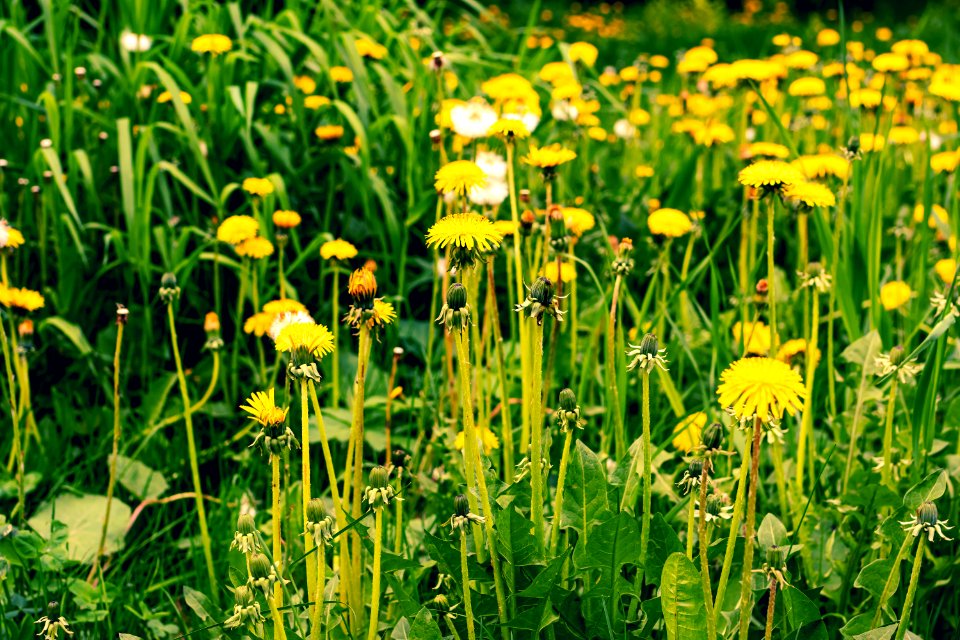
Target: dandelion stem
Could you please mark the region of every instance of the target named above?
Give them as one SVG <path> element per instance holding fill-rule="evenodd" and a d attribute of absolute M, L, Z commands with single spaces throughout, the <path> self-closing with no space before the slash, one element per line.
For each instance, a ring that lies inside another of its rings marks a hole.
<path fill-rule="evenodd" d="M 812 421 L 813 387 L 817 362 L 814 354 L 816 354 L 819 335 L 819 295 L 814 287 L 810 296 L 812 300 L 810 337 L 806 347 L 805 361 L 806 365 L 805 390 L 804 406 L 801 420 L 796 463 L 796 487 L 798 495 L 803 495 L 806 458 L 808 439 L 810 443 L 811 461 L 816 459 L 815 441 L 812 437 Z"/>
<path fill-rule="evenodd" d="M 11 462 L 15 461 L 17 470 L 16 476 L 17 482 L 18 501 L 15 512 L 19 512 L 20 520 L 25 519 L 24 456 L 24 442 L 21 442 L 21 436 L 20 423 L 15 396 L 15 387 L 14 376 L 11 364 L 11 351 L 3 322 L 0 320 L 0 340 L 2 344 L 7 381 L 8 400 L 10 405 L 13 428 L 13 442 L 11 454 Z"/>
<path fill-rule="evenodd" d="M 331 375 L 332 381 L 332 392 L 331 403 L 333 407 L 339 407 L 340 401 L 340 369 L 339 346 L 339 267 L 335 264 L 333 268 L 332 309 L 332 320 L 331 324 L 333 336 L 334 348 L 332 355 L 332 371 Z M 335 479 L 331 478 L 331 483 L 335 483 Z"/>
<path fill-rule="evenodd" d="M 913 537 L 908 533 L 905 537 L 894 560 L 880 596 L 877 602 L 877 607 L 871 623 L 870 628 L 877 628 L 881 621 L 883 608 L 892 594 L 896 585 L 900 578 L 900 566 L 910 547 L 913 541 Z"/>
<path fill-rule="evenodd" d="M 322 627 L 324 622 L 326 607 L 324 600 L 324 596 L 326 577 L 326 544 L 322 543 L 318 547 L 317 553 L 315 597 L 311 628 L 310 640 L 320 640 Z"/>
<path fill-rule="evenodd" d="M 304 555 L 309 555 L 314 547 L 313 535 L 306 530 L 308 504 L 311 499 L 311 473 L 309 441 L 310 437 L 308 399 L 308 379 L 303 376 L 300 381 L 301 431 L 302 505 L 304 528 Z M 316 581 L 315 566 L 308 562 L 307 567 L 308 601 L 314 601 Z"/>
<path fill-rule="evenodd" d="M 544 499 L 542 458 L 544 453 L 542 449 L 543 417 L 542 393 L 543 359 L 543 325 L 535 320 L 532 324 L 531 346 L 532 350 L 531 364 L 532 370 L 532 383 L 530 393 L 530 423 L 531 449 L 530 453 L 531 471 L 531 519 L 533 520 L 535 537 L 539 544 L 543 544 L 544 536 L 544 527 L 543 504 Z"/>
<path fill-rule="evenodd" d="M 777 307 L 775 285 L 775 266 L 774 243 L 775 238 L 774 225 L 776 205 L 772 195 L 768 199 L 767 236 L 767 298 L 769 313 L 770 335 L 770 358 L 776 357 L 779 345 L 777 318 Z"/>
<path fill-rule="evenodd" d="M 463 601 L 469 640 L 476 640 L 472 607 L 471 602 L 471 593 L 468 566 L 467 544 L 465 532 L 461 530 L 460 535 L 460 549 L 461 561 L 462 583 Z"/>
<path fill-rule="evenodd" d="M 752 572 L 754 544 L 754 533 L 756 513 L 756 501 L 759 478 L 759 452 L 762 435 L 762 423 L 759 417 L 754 417 L 753 447 L 751 453 L 750 481 L 748 493 L 747 508 L 744 537 L 743 574 L 742 572 L 739 629 L 740 640 L 747 640 L 752 604 Z"/>
<path fill-rule="evenodd" d="M 911 610 L 916 593 L 926 539 L 922 534 L 918 539 L 917 549 L 915 554 L 912 568 L 910 581 L 899 620 L 895 640 L 902 640 L 905 636 L 910 619 Z"/>
<path fill-rule="evenodd" d="M 752 456 L 752 440 L 747 438 L 741 464 L 737 492 L 732 517 L 730 523 L 730 534 L 727 540 L 727 545 L 715 602 L 715 609 L 722 610 L 723 602 L 732 566 L 732 562 L 736 543 L 739 524 L 742 517 L 746 492 L 748 473 Z"/>
<path fill-rule="evenodd" d="M 282 547 L 281 529 L 282 525 L 280 496 L 281 492 L 280 481 L 280 458 L 278 454 L 270 455 L 272 472 L 271 486 L 272 492 L 272 560 L 276 566 L 278 575 L 281 569 Z M 274 595 L 272 599 L 268 598 L 272 607 L 279 607 L 283 597 L 281 585 L 279 579 L 274 588 Z M 282 630 L 282 624 L 277 623 L 278 629 Z"/>
<path fill-rule="evenodd" d="M 641 375 L 643 412 L 642 414 L 643 482 L 641 533 L 641 541 L 640 558 L 641 564 L 646 568 L 650 531 L 652 495 L 652 450 L 650 425 L 651 421 L 650 414 L 650 401 L 649 370 L 645 367 Z"/>
<path fill-rule="evenodd" d="M 892 447 L 894 427 L 894 417 L 896 406 L 898 386 L 898 379 L 896 374 L 891 378 L 890 392 L 886 411 L 883 441 L 883 458 L 884 464 L 881 470 L 883 483 L 893 489 L 895 488 L 892 477 L 893 462 L 892 453 Z"/>
<path fill-rule="evenodd" d="M 374 556 L 373 559 L 373 581 L 371 591 L 371 609 L 367 640 L 376 640 L 378 627 L 381 583 L 381 564 L 383 529 L 383 507 L 375 508 Z"/>
<path fill-rule="evenodd" d="M 175 317 L 171 300 L 167 305 L 172 350 L 175 362 L 184 411 L 190 468 L 196 501 L 196 508 L 201 534 L 201 538 L 211 590 L 211 596 L 216 604 L 219 600 L 216 577 L 213 562 L 211 545 L 202 493 L 197 452 L 194 433 L 190 398 L 179 350 L 176 329 Z"/>
<path fill-rule="evenodd" d="M 117 463 L 121 433 L 120 402 L 119 386 L 121 351 L 124 326 L 123 321 L 118 321 L 114 358 L 113 395 L 113 432 L 112 453 L 110 461 L 110 470 L 107 493 L 107 502 L 98 549 L 88 580 L 95 576 L 104 552 L 117 474 Z"/>
<path fill-rule="evenodd" d="M 775 606 L 778 583 L 776 577 L 771 577 L 769 581 L 769 594 L 766 614 L 765 635 L 765 640 L 771 640 L 773 631 L 775 614 Z"/>
<path fill-rule="evenodd" d="M 512 417 L 510 405 L 510 398 L 507 383 L 506 367 L 496 294 L 493 265 L 492 260 L 487 262 L 488 288 L 488 296 L 491 308 L 491 321 L 496 352 L 500 392 L 501 410 L 504 463 L 504 479 L 509 484 L 513 483 L 514 473 L 514 450 Z"/>
<path fill-rule="evenodd" d="M 693 554 L 696 523 L 696 519 L 695 515 L 696 509 L 696 495 L 692 491 L 688 497 L 687 531 L 686 552 L 688 559 L 693 560 Z"/>
<path fill-rule="evenodd" d="M 709 547 L 709 538 L 707 530 L 707 512 L 706 507 L 710 468 L 713 460 L 707 458 L 704 462 L 700 480 L 699 503 L 699 519 L 698 534 L 700 547 L 699 552 L 701 568 L 701 579 L 707 616 L 707 640 L 714 640 L 716 633 L 716 623 L 709 569 L 709 561 L 708 557 Z"/>
<path fill-rule="evenodd" d="M 573 433 L 573 428 L 568 428 L 565 435 L 559 470 L 558 481 L 556 493 L 553 518 L 551 528 L 550 545 L 549 547 L 551 555 L 555 555 L 556 553 L 559 536 L 561 514 L 563 505 L 564 491 L 569 459 L 569 453 L 572 441 Z"/>

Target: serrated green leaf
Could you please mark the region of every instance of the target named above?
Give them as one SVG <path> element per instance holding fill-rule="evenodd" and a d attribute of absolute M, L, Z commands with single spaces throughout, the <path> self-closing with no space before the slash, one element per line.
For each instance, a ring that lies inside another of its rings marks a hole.
<path fill-rule="evenodd" d="M 706 635 L 707 622 L 705 605 L 699 574 L 692 562 L 682 553 L 671 554 L 664 565 L 661 577 L 661 603 L 667 640 L 702 640 Z"/>
<path fill-rule="evenodd" d="M 592 524 L 608 518 L 610 514 L 607 498 L 607 483 L 605 471 L 596 454 L 581 441 L 577 442 L 570 459 L 561 516 L 561 527 L 570 527 L 576 530 L 583 538 L 587 538 Z"/>

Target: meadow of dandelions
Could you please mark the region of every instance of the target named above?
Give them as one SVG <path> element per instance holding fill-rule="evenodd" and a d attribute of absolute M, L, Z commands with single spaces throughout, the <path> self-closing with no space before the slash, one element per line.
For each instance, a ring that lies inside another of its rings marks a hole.
<path fill-rule="evenodd" d="M 116 10 L 63 3 L 8 7 L 0 21 L 5 123 L 0 161 L 0 330 L 5 464 L 0 482 L 0 638 L 180 638 L 497 640 L 658 638 L 683 640 L 955 638 L 960 634 L 955 531 L 960 444 L 957 260 L 960 68 L 951 39 L 957 17 L 935 6 L 906 21 L 839 8 L 808 16 L 755 0 L 732 12 L 709 3 L 520 7 L 473 4 L 335 3 L 118 3 Z"/>

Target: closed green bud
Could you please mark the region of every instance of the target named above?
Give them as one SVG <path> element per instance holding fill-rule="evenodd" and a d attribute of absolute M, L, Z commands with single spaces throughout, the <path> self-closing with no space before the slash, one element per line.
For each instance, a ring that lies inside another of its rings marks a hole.
<path fill-rule="evenodd" d="M 708 451 L 714 451 L 720 449 L 723 444 L 724 429 L 721 423 L 717 422 L 713 422 L 705 427 L 701 434 L 701 442 L 704 449 Z"/>
<path fill-rule="evenodd" d="M 786 550 L 776 545 L 773 545 L 766 550 L 766 562 L 769 567 L 774 568 L 779 568 L 784 565 L 786 558 Z"/>
<path fill-rule="evenodd" d="M 460 494 L 455 497 L 454 502 L 454 515 L 461 517 L 467 517 L 470 512 L 469 503 L 465 495 Z"/>
<path fill-rule="evenodd" d="M 246 607 L 252 605 L 255 600 L 255 596 L 252 590 L 248 587 L 244 585 L 235 587 L 234 594 L 236 604 L 241 607 Z"/>
<path fill-rule="evenodd" d="M 723 496 L 719 494 L 715 493 L 708 496 L 706 504 L 706 511 L 710 516 L 719 517 L 725 504 Z"/>
<path fill-rule="evenodd" d="M 250 561 L 250 568 L 251 576 L 256 580 L 266 579 L 270 577 L 272 566 L 270 561 L 264 554 L 258 553 L 251 556 Z"/>
<path fill-rule="evenodd" d="M 171 272 L 167 272 L 163 274 L 161 281 L 161 286 L 165 288 L 176 288 L 178 284 L 177 278 L 175 274 Z"/>
<path fill-rule="evenodd" d="M 158 292 L 161 299 L 164 303 L 169 304 L 180 296 L 180 289 L 175 274 L 168 272 L 162 275 L 161 286 Z"/>
<path fill-rule="evenodd" d="M 934 502 L 926 501 L 917 509 L 917 521 L 927 526 L 934 527 L 938 524 L 938 510 Z"/>
<path fill-rule="evenodd" d="M 322 521 L 326 515 L 322 500 L 318 498 L 314 498 L 307 503 L 306 510 L 307 521 L 314 523 L 318 523 Z"/>
<path fill-rule="evenodd" d="M 700 478 L 702 474 L 704 467 L 704 461 L 699 458 L 694 458 L 690 463 L 688 468 L 687 473 L 691 478 Z"/>
<path fill-rule="evenodd" d="M 554 286 L 551 280 L 545 277 L 541 276 L 534 283 L 531 289 L 530 297 L 536 302 L 544 306 L 548 306 L 553 302 Z"/>
<path fill-rule="evenodd" d="M 891 364 L 896 367 L 900 366 L 905 360 L 907 355 L 903 347 L 898 345 L 892 348 L 889 353 L 889 359 Z"/>
<path fill-rule="evenodd" d="M 458 311 L 467 305 L 467 292 L 465 286 L 460 283 L 454 283 L 449 286 L 447 293 L 447 306 L 454 311 Z"/>
<path fill-rule="evenodd" d="M 371 470 L 369 480 L 371 487 L 378 490 L 386 488 L 389 482 L 389 476 L 386 468 L 381 465 L 378 465 Z"/>
<path fill-rule="evenodd" d="M 239 515 L 237 522 L 237 531 L 242 535 L 246 536 L 254 534 L 256 530 L 255 522 L 253 516 L 248 513 L 244 513 Z"/>
<path fill-rule="evenodd" d="M 572 412 L 577 410 L 577 403 L 575 394 L 571 388 L 564 388 L 559 395 L 559 404 L 561 409 L 568 412 Z"/>
<path fill-rule="evenodd" d="M 644 336 L 640 344 L 640 350 L 642 354 L 651 357 L 656 357 L 659 351 L 659 343 L 657 337 L 651 333 L 644 334 Z"/>

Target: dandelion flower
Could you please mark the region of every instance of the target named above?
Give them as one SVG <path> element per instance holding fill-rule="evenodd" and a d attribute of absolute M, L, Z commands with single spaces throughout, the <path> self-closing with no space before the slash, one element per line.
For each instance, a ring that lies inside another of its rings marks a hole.
<path fill-rule="evenodd" d="M 485 425 L 475 427 L 478 444 L 483 447 L 484 454 L 488 456 L 496 449 L 500 448 L 500 442 L 496 435 Z M 454 442 L 454 448 L 459 451 L 464 450 L 465 440 L 465 431 L 460 431 L 457 435 Z"/>
<path fill-rule="evenodd" d="M 161 104 L 173 101 L 172 100 L 172 94 L 168 91 L 162 91 L 157 98 L 157 103 Z M 192 103 L 192 96 L 188 93 L 184 91 L 180 91 L 179 94 L 181 102 L 185 105 L 188 105 Z"/>
<path fill-rule="evenodd" d="M 832 191 L 824 185 L 817 183 L 803 181 L 790 185 L 785 188 L 783 193 L 784 197 L 808 208 L 819 207 L 828 207 L 836 205 L 836 198 Z"/>
<path fill-rule="evenodd" d="M 374 300 L 372 316 L 370 320 L 375 325 L 385 325 L 392 324 L 397 318 L 397 313 L 393 304 L 378 298 Z"/>
<path fill-rule="evenodd" d="M 4 306 L 18 311 L 22 313 L 29 313 L 37 310 L 45 305 L 45 301 L 43 295 L 36 291 L 24 288 L 7 287 L 0 284 L 0 303 Z"/>
<path fill-rule="evenodd" d="M 792 416 L 801 409 L 806 393 L 801 376 L 786 364 L 778 360 L 763 357 L 741 359 L 730 365 L 720 376 L 721 383 L 717 391 L 721 406 L 731 409 L 739 419 L 755 416 L 764 422 L 781 419 L 785 411 Z"/>
<path fill-rule="evenodd" d="M 799 97 L 806 97 L 819 96 L 824 94 L 826 90 L 825 82 L 820 77 L 805 77 L 794 80 L 790 85 L 787 92 L 792 96 Z"/>
<path fill-rule="evenodd" d="M 456 193 L 462 195 L 476 187 L 480 187 L 486 184 L 487 178 L 485 173 L 476 163 L 466 160 L 458 160 L 449 163 L 440 168 L 435 175 L 435 188 L 441 193 Z"/>
<path fill-rule="evenodd" d="M 304 107 L 311 110 L 317 110 L 323 107 L 331 105 L 330 99 L 325 96 L 315 95 L 310 95 L 304 98 Z"/>
<path fill-rule="evenodd" d="M 342 66 L 334 66 L 329 69 L 331 81 L 338 83 L 351 83 L 354 79 L 354 74 L 349 68 Z"/>
<path fill-rule="evenodd" d="M 314 133 L 319 140 L 326 142 L 336 141 L 343 137 L 345 131 L 343 126 L 337 125 L 322 125 L 315 128 Z"/>
<path fill-rule="evenodd" d="M 275 300 L 269 301 L 262 306 L 262 311 L 274 315 L 290 312 L 302 311 L 306 311 L 305 305 L 295 300 L 287 298 L 282 298 Z"/>
<path fill-rule="evenodd" d="M 254 259 L 261 259 L 269 256 L 274 253 L 274 246 L 267 238 L 259 237 L 248 238 L 235 247 L 237 254 L 243 257 L 248 257 Z"/>
<path fill-rule="evenodd" d="M 268 334 L 277 314 L 265 312 L 258 312 L 246 319 L 244 323 L 243 329 L 246 334 L 253 334 L 258 338 Z"/>
<path fill-rule="evenodd" d="M 13 227 L 4 219 L 0 219 L 0 250 L 6 249 L 13 250 L 23 245 L 25 241 L 24 237 L 20 231 Z"/>
<path fill-rule="evenodd" d="M 567 283 L 576 279 L 576 269 L 574 265 L 568 262 L 560 262 L 559 273 L 556 260 L 551 260 L 545 265 L 540 274 L 545 277 L 554 282 L 560 281 Z"/>
<path fill-rule="evenodd" d="M 785 146 L 780 144 L 767 142 L 755 142 L 744 148 L 742 152 L 742 156 L 747 159 L 759 158 L 776 159 L 785 159 L 789 157 L 790 153 L 789 149 Z"/>
<path fill-rule="evenodd" d="M 934 266 L 934 271 L 946 285 L 953 282 L 957 269 L 957 261 L 952 258 L 948 258 L 937 261 Z"/>
<path fill-rule="evenodd" d="M 431 248 L 444 249 L 449 246 L 453 248 L 451 260 L 454 269 L 472 265 L 485 252 L 493 251 L 500 246 L 503 236 L 489 219 L 477 213 L 459 213 L 443 217 L 429 229 L 426 238 L 426 245 Z"/>
<path fill-rule="evenodd" d="M 955 171 L 960 163 L 960 151 L 948 151 L 935 154 L 930 158 L 930 165 L 935 173 L 951 173 Z"/>
<path fill-rule="evenodd" d="M 349 295 L 360 303 L 371 302 L 377 291 L 377 282 L 373 271 L 364 266 L 352 272 L 349 278 L 347 290 Z"/>
<path fill-rule="evenodd" d="M 739 174 L 739 182 L 744 185 L 759 189 L 763 188 L 778 189 L 803 181 L 803 177 L 797 169 L 785 162 L 774 160 L 760 160 L 742 169 Z"/>
<path fill-rule="evenodd" d="M 358 54 L 362 57 L 379 60 L 385 58 L 388 52 L 387 48 L 367 37 L 357 39 L 354 43 Z"/>
<path fill-rule="evenodd" d="M 288 409 L 282 408 L 276 406 L 274 388 L 272 388 L 267 391 L 262 391 L 254 392 L 247 400 L 247 404 L 240 406 L 241 409 L 249 414 L 251 418 L 263 426 L 274 426 L 282 424 L 286 419 Z"/>
<path fill-rule="evenodd" d="M 255 218 L 245 215 L 235 215 L 227 218 L 220 224 L 217 230 L 217 239 L 232 245 L 237 245 L 247 240 L 256 236 L 259 230 L 259 224 Z"/>
<path fill-rule="evenodd" d="M 522 120 L 510 117 L 512 118 L 501 118 L 492 124 L 488 131 L 488 136 L 496 136 L 506 140 L 523 139 L 527 138 L 530 132 Z"/>
<path fill-rule="evenodd" d="M 566 227 L 575 237 L 579 238 L 587 231 L 594 228 L 596 223 L 595 218 L 592 213 L 582 208 L 568 207 L 563 207 L 560 212 L 564 219 Z"/>
<path fill-rule="evenodd" d="M 797 157 L 791 164 L 801 172 L 808 180 L 819 179 L 831 176 L 844 180 L 849 176 L 850 168 L 850 160 L 835 154 L 816 154 Z"/>
<path fill-rule="evenodd" d="M 739 321 L 733 325 L 732 330 L 734 340 L 738 345 L 742 340 L 745 345 L 745 353 L 760 355 L 767 354 L 770 350 L 771 342 L 770 329 L 766 324 L 760 321 L 742 323 Z"/>
<path fill-rule="evenodd" d="M 318 359 L 334 351 L 333 335 L 325 325 L 308 322 L 302 322 L 287 325 L 278 334 L 276 340 L 276 351 L 285 353 L 300 352 Z"/>
<path fill-rule="evenodd" d="M 264 196 L 274 192 L 274 187 L 272 182 L 266 178 L 261 178 L 251 177 L 244 179 L 242 186 L 243 189 L 252 195 L 259 196 Z"/>
<path fill-rule="evenodd" d="M 912 296 L 912 291 L 910 287 L 906 282 L 900 281 L 891 281 L 882 286 L 879 294 L 881 305 L 888 311 L 902 307 L 908 302 Z"/>
<path fill-rule="evenodd" d="M 280 228 L 287 229 L 295 228 L 301 224 L 302 218 L 298 212 L 290 210 L 278 210 L 273 213 L 272 218 L 274 225 Z"/>
<path fill-rule="evenodd" d="M 208 53 L 216 55 L 228 52 L 232 49 L 232 42 L 230 38 L 221 34 L 206 34 L 196 37 L 192 42 L 191 47 L 192 51 L 199 53 Z"/>
<path fill-rule="evenodd" d="M 597 61 L 598 55 L 598 51 L 597 47 L 590 43 L 586 42 L 575 42 L 570 45 L 568 53 L 571 62 L 581 62 L 588 67 L 593 67 Z"/>
<path fill-rule="evenodd" d="M 673 447 L 679 451 L 686 453 L 690 452 L 700 444 L 702 430 L 706 424 L 708 415 L 704 412 L 697 412 L 685 418 L 678 423 L 673 430 L 674 437 L 672 441 Z"/>
<path fill-rule="evenodd" d="M 678 210 L 669 208 L 661 208 L 650 214 L 647 221 L 648 226 L 651 232 L 655 235 L 661 235 L 671 238 L 681 237 L 689 232 L 692 228 L 692 223 L 689 217 L 684 213 Z"/>
<path fill-rule="evenodd" d="M 809 356 L 812 360 L 814 367 L 819 362 L 821 354 L 818 348 L 814 345 L 809 345 L 804 338 L 788 340 L 780 346 L 775 358 L 788 364 L 792 364 L 792 360 L 799 355 Z"/>
<path fill-rule="evenodd" d="M 571 161 L 578 156 L 574 151 L 567 149 L 558 143 L 544 147 L 531 146 L 528 155 L 523 157 L 522 160 L 525 164 L 539 168 L 546 173 L 555 170 L 558 166 Z"/>
<path fill-rule="evenodd" d="M 339 238 L 334 240 L 323 243 L 320 248 L 320 255 L 323 260 L 329 260 L 333 259 L 341 261 L 351 259 L 357 256 L 358 252 L 357 248 L 349 242 Z"/>

